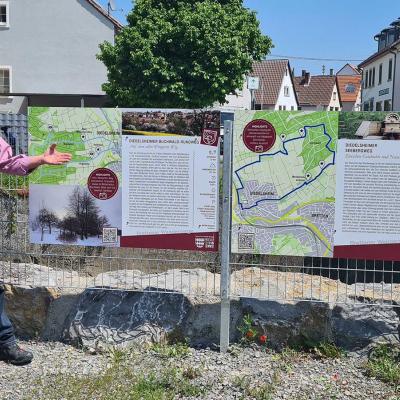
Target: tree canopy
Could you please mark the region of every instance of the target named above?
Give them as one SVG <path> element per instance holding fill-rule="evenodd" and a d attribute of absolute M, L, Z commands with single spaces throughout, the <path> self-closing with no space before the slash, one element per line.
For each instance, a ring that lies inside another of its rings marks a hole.
<path fill-rule="evenodd" d="M 117 105 L 128 107 L 164 107 L 197 108 L 209 106 L 216 102 L 224 103 L 227 95 L 242 87 L 244 76 L 251 70 L 253 61 L 260 60 L 267 55 L 272 45 L 271 39 L 261 33 L 256 13 L 243 6 L 243 0 L 137 0 L 133 9 L 127 17 L 128 23 L 115 38 L 115 45 L 108 42 L 101 43 L 98 57 L 106 65 L 108 72 L 108 81 L 102 87 Z"/>

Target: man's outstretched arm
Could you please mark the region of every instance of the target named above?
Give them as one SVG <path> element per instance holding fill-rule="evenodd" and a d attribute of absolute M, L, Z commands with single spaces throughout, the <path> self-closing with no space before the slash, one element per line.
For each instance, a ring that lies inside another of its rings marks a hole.
<path fill-rule="evenodd" d="M 29 174 L 29 172 L 42 165 L 60 165 L 69 162 L 71 159 L 71 155 L 67 153 L 61 153 L 56 150 L 56 145 L 52 144 L 46 152 L 39 156 L 31 156 L 21 155 L 13 156 L 11 147 L 0 137 L 0 172 L 12 175 L 16 175 L 23 176 Z"/>

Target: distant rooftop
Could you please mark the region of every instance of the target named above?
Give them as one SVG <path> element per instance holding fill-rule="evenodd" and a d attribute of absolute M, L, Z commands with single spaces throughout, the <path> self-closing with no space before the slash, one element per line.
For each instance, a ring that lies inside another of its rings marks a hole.
<path fill-rule="evenodd" d="M 256 104 L 271 105 L 275 105 L 278 100 L 280 91 L 285 73 L 288 70 L 291 74 L 289 61 L 286 59 L 278 59 L 274 60 L 265 60 L 253 63 L 253 69 L 250 75 L 260 77 L 261 81 L 260 89 L 255 92 L 255 96 Z"/>
<path fill-rule="evenodd" d="M 300 106 L 327 106 L 330 104 L 334 87 L 336 82 L 336 77 L 331 75 L 320 75 L 312 76 L 304 71 L 303 76 L 299 77 L 295 77 L 295 85 Z"/>
<path fill-rule="evenodd" d="M 400 18 L 398 18 L 398 19 L 392 22 L 388 28 L 383 29 L 380 33 L 376 34 L 374 38 L 378 43 L 378 52 L 379 52 L 388 47 L 400 39 Z"/>

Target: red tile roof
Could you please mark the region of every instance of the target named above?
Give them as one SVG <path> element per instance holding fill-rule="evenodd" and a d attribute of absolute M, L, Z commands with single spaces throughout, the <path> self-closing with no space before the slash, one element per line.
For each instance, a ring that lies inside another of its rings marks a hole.
<path fill-rule="evenodd" d="M 340 96 L 342 102 L 356 102 L 358 98 L 359 93 L 361 89 L 361 82 L 362 78 L 359 74 L 358 76 L 337 76 L 338 89 Z M 349 91 L 349 85 L 354 86 L 354 92 Z"/>
<path fill-rule="evenodd" d="M 330 104 L 334 87 L 336 82 L 336 77 L 328 75 L 319 75 L 315 76 L 310 77 L 309 85 L 304 85 L 304 77 L 295 77 L 295 87 L 297 94 L 300 107 L 301 106 L 327 106 Z"/>
<path fill-rule="evenodd" d="M 285 72 L 288 67 L 290 72 L 289 60 L 265 60 L 253 63 L 253 69 L 250 75 L 260 77 L 260 89 L 255 92 L 255 100 L 256 104 L 270 105 L 274 105 L 277 103 Z"/>
<path fill-rule="evenodd" d="M 85 0 L 92 6 L 100 13 L 113 23 L 116 30 L 118 30 L 122 29 L 123 25 L 118 21 L 110 15 L 108 13 L 105 9 L 94 0 Z"/>

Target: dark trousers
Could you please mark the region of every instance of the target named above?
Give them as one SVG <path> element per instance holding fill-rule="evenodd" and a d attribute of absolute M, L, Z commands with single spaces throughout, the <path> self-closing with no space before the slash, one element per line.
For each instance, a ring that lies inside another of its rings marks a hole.
<path fill-rule="evenodd" d="M 14 330 L 12 325 L 10 321 L 5 312 L 4 305 L 5 307 L 5 300 L 4 289 L 0 285 L 0 347 L 4 345 L 15 343 L 16 339 L 15 340 Z"/>

